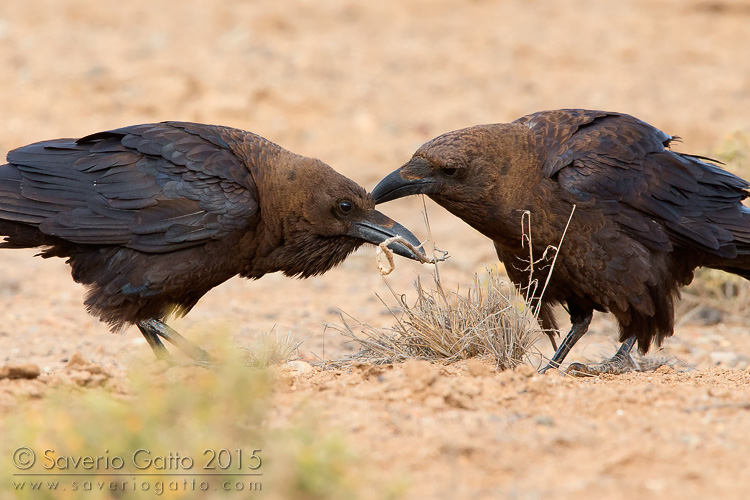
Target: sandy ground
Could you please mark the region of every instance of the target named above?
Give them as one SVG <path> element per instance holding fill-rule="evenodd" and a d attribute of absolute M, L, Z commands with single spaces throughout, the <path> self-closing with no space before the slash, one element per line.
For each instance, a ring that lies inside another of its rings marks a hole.
<path fill-rule="evenodd" d="M 0 11 L 0 152 L 43 139 L 78 136 L 119 126 L 172 119 L 229 125 L 256 132 L 298 153 L 318 157 L 367 188 L 408 159 L 417 146 L 441 132 L 479 123 L 503 122 L 540 109 L 583 107 L 628 112 L 684 139 L 680 150 L 709 155 L 734 131 L 750 132 L 750 4 L 746 1 L 648 0 L 624 2 L 568 1 L 387 1 L 201 2 L 197 0 L 124 2 L 5 0 Z M 403 366 L 374 374 L 366 371 L 294 373 L 276 399 L 280 423 L 300 400 L 313 400 L 333 428 L 341 429 L 381 467 L 410 476 L 412 498 L 563 498 L 596 493 L 611 498 L 746 498 L 750 428 L 750 333 L 740 318 L 726 318 L 722 324 L 683 320 L 665 350 L 695 369 L 684 374 L 671 371 L 580 381 L 522 372 L 470 374 L 466 367 Z M 370 246 L 324 276 L 300 282 L 272 274 L 255 283 L 234 279 L 210 292 L 186 318 L 172 321 L 172 326 L 208 348 L 223 331 L 238 345 L 251 345 L 258 335 L 272 329 L 304 340 L 304 356 L 334 358 L 352 352 L 337 333 L 324 329 L 342 310 L 371 325 L 389 326 L 392 318 L 375 295 L 389 297 Z M 33 258 L 34 251 L 0 252 L 0 363 L 31 362 L 54 374 L 76 350 L 105 367 L 125 370 L 127 357 L 150 357 L 148 347 L 135 328 L 114 336 L 81 306 L 84 290 L 72 282 L 64 261 Z M 490 242 L 428 201 L 435 242 L 453 255 L 440 269 L 447 287 L 464 286 L 495 257 Z M 614 350 L 614 322 L 603 314 L 567 360 L 597 359 Z M 424 236 L 421 200 L 414 198 L 387 204 L 382 210 Z M 430 269 L 402 259 L 388 280 L 396 290 L 410 294 L 417 275 L 429 280 Z"/>

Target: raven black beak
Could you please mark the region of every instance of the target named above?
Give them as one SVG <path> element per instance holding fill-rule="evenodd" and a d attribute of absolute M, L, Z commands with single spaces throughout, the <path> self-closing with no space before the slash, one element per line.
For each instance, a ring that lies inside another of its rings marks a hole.
<path fill-rule="evenodd" d="M 438 181 L 431 175 L 431 171 L 426 160 L 422 158 L 413 158 L 410 162 L 388 175 L 380 181 L 371 193 L 376 204 L 382 203 L 410 195 L 421 194 L 438 194 L 440 187 Z"/>
<path fill-rule="evenodd" d="M 349 234 L 374 245 L 378 245 L 391 237 L 400 236 L 415 247 L 419 247 L 421 243 L 408 229 L 381 213 L 373 210 L 367 219 L 354 223 Z M 393 252 L 401 256 L 422 262 L 420 257 L 403 245 L 395 242 L 388 246 Z M 420 247 L 419 252 L 422 256 L 426 255 Z"/>

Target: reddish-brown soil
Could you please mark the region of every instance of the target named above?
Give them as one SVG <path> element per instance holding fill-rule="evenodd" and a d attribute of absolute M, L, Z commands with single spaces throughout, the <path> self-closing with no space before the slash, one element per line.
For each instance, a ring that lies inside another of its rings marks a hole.
<path fill-rule="evenodd" d="M 582 107 L 628 112 L 684 139 L 679 150 L 708 155 L 735 131 L 750 132 L 750 4 L 743 0 L 529 1 L 385 1 L 203 2 L 196 0 L 101 2 L 90 0 L 5 0 L 0 11 L 0 152 L 41 139 L 78 136 L 124 125 L 173 119 L 223 124 L 254 131 L 298 153 L 318 157 L 368 188 L 407 159 L 417 146 L 441 132 L 479 123 L 508 121 L 539 109 Z M 407 477 L 410 498 L 567 498 L 591 495 L 606 498 L 748 498 L 750 470 L 750 331 L 742 318 L 727 317 L 719 324 L 682 320 L 665 351 L 685 362 L 678 369 L 584 380 L 535 375 L 532 369 L 501 373 L 476 365 L 437 366 L 421 363 L 347 371 L 288 371 L 273 407 L 280 427 L 305 400 L 322 413 L 325 424 L 351 437 L 351 444 L 383 471 Z M 369 246 L 323 277 L 300 281 L 273 274 L 253 283 L 235 278 L 209 293 L 187 317 L 169 324 L 208 349 L 219 338 L 245 347 L 272 328 L 305 340 L 301 350 L 308 357 L 336 358 L 353 351 L 337 333 L 324 329 L 342 310 L 371 325 L 388 326 L 392 319 L 375 294 L 390 298 Z M 117 377 L 125 377 L 129 358 L 150 359 L 150 351 L 136 328 L 114 335 L 82 308 L 83 288 L 73 283 L 64 261 L 33 258 L 35 251 L 0 251 L 0 363 L 36 363 L 47 381 L 63 373 L 64 361 L 78 351 Z M 428 201 L 434 241 L 453 255 L 440 269 L 447 288 L 470 285 L 474 273 L 495 262 L 491 242 Z M 615 350 L 613 320 L 602 314 L 568 360 L 599 359 Z M 413 198 L 386 204 L 382 210 L 424 236 L 421 199 Z M 20 394 L 45 396 L 44 381 L 1 380 L 0 407 L 7 411 Z M 410 295 L 417 274 L 429 281 L 429 268 L 400 259 L 389 281 L 396 290 Z"/>

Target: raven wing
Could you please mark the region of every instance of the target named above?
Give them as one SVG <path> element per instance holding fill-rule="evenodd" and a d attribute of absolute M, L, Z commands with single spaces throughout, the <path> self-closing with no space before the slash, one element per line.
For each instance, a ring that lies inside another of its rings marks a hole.
<path fill-rule="evenodd" d="M 253 224 L 259 210 L 257 189 L 248 166 L 232 149 L 230 138 L 263 142 L 259 136 L 224 127 L 178 122 L 166 122 L 158 124 L 138 125 L 95 134 L 77 140 L 63 139 L 36 143 L 11 151 L 7 158 L 8 164 L 0 167 L 0 218 L 36 226 L 42 233 L 80 244 L 119 245 L 149 253 L 163 253 L 206 243 Z"/>
<path fill-rule="evenodd" d="M 675 138 L 629 115 L 597 111 L 575 110 L 559 110 L 528 115 L 516 121 L 529 127 L 535 134 L 544 176 L 553 179 L 578 202 L 596 204 L 624 230 L 652 249 L 670 251 L 674 245 L 700 249 L 721 257 L 735 257 L 739 251 L 746 253 L 750 238 L 750 213 L 740 202 L 749 195 L 747 182 L 700 157 L 677 153 L 667 148 Z"/>

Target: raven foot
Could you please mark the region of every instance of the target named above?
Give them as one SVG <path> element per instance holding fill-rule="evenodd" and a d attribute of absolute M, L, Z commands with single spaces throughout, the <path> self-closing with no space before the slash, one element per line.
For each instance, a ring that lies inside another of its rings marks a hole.
<path fill-rule="evenodd" d="M 204 350 L 186 339 L 176 331 L 158 319 L 140 320 L 137 325 L 149 344 L 158 359 L 174 363 L 174 360 L 161 341 L 159 337 L 163 338 L 171 343 L 192 359 L 199 364 L 206 365 L 214 359 Z"/>
<path fill-rule="evenodd" d="M 630 337 L 621 345 L 617 352 L 612 358 L 600 363 L 585 364 L 579 363 L 571 363 L 565 372 L 574 376 L 595 376 L 603 374 L 613 374 L 617 375 L 636 370 L 636 365 L 630 355 L 630 352 L 636 340 L 635 337 Z"/>

